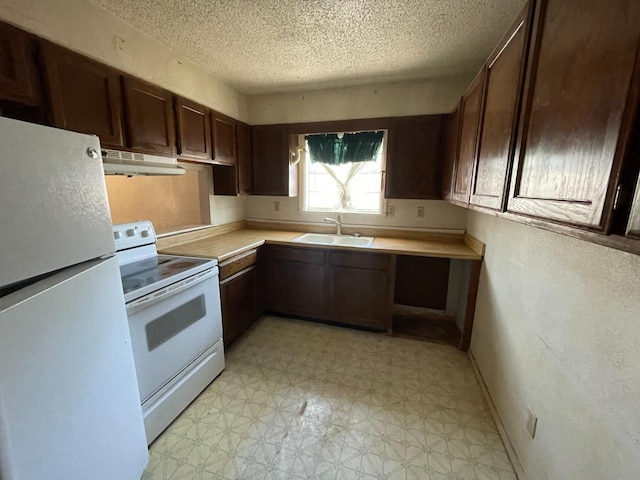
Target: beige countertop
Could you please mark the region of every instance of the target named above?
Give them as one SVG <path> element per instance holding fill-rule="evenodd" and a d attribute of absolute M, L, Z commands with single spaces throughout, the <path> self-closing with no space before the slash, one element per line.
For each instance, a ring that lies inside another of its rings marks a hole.
<path fill-rule="evenodd" d="M 220 262 L 246 251 L 260 246 L 264 244 L 280 244 L 307 248 L 334 249 L 364 252 L 370 252 L 448 258 L 474 260 L 482 260 L 482 255 L 473 249 L 461 237 L 459 241 L 453 241 L 376 237 L 372 244 L 366 247 L 353 247 L 310 244 L 291 241 L 303 233 L 296 231 L 281 231 L 248 229 L 244 228 L 225 233 L 171 246 L 164 246 L 159 242 L 158 250 L 164 254 L 182 255 L 215 258 Z M 472 239 L 471 244 L 478 241 Z"/>

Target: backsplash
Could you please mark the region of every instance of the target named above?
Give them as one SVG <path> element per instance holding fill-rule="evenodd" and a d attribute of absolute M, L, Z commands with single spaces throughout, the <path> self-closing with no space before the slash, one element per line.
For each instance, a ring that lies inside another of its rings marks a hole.
<path fill-rule="evenodd" d="M 218 225 L 226 224 L 243 220 L 246 218 L 246 200 L 244 195 L 232 196 L 226 196 L 210 195 L 211 224 Z"/>
<path fill-rule="evenodd" d="M 387 207 L 391 206 L 395 207 L 394 215 L 374 214 L 342 213 L 344 224 L 428 229 L 441 230 L 457 230 L 464 231 L 466 227 L 467 210 L 439 200 L 394 200 L 388 200 Z M 246 200 L 246 219 L 251 220 L 270 220 L 300 222 L 322 223 L 325 217 L 335 217 L 338 213 L 306 211 L 299 210 L 299 201 L 298 197 L 248 196 Z M 424 217 L 418 217 L 418 207 L 424 207 Z M 275 202 L 279 204 L 276 212 Z"/>

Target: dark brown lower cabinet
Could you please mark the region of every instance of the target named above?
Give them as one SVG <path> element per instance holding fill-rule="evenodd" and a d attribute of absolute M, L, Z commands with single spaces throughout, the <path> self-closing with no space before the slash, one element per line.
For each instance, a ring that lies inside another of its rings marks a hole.
<path fill-rule="evenodd" d="M 279 313 L 291 314 L 320 319 L 327 319 L 328 310 L 327 305 L 327 290 L 325 268 L 325 252 L 321 250 L 302 248 L 273 247 L 271 251 L 270 276 L 272 281 L 271 288 L 271 309 Z"/>
<path fill-rule="evenodd" d="M 389 271 L 374 270 L 346 267 L 332 267 L 330 271 L 330 314 L 331 320 L 342 323 L 382 330 L 386 329 L 389 316 L 389 303 L 388 299 L 389 279 Z"/>
<path fill-rule="evenodd" d="M 220 263 L 222 311 L 225 345 L 229 345 L 264 311 L 304 318 L 334 322 L 343 325 L 393 333 L 392 308 L 394 300 L 403 304 L 442 310 L 446 309 L 450 259 L 419 257 L 329 249 L 267 245 L 241 254 Z M 468 347 L 475 309 L 475 302 L 481 262 L 473 261 L 466 280 L 470 283 L 466 292 L 466 302 L 461 303 L 460 317 L 464 323 L 459 347 L 464 350 Z"/>
<path fill-rule="evenodd" d="M 328 268 L 330 291 L 330 319 L 335 322 L 381 330 L 386 329 L 390 315 L 390 268 L 391 256 L 384 254 L 361 253 L 348 251 L 331 251 L 329 255 Z"/>
<path fill-rule="evenodd" d="M 353 253 L 344 251 L 324 250 L 308 248 L 272 247 L 270 264 L 271 298 L 269 309 L 275 312 L 295 315 L 380 330 L 386 329 L 389 316 L 390 256 L 381 254 Z"/>
<path fill-rule="evenodd" d="M 231 344 L 257 317 L 257 270 L 255 266 L 251 266 L 225 279 L 220 282 L 220 289 L 223 329 L 223 336 L 225 347 Z"/>

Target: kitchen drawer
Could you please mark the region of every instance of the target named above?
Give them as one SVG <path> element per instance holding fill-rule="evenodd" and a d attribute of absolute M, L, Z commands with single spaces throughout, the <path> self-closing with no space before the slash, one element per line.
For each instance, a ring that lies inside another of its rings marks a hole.
<path fill-rule="evenodd" d="M 359 268 L 389 271 L 389 255 L 383 254 L 357 253 L 347 252 L 331 252 L 330 257 L 330 266 L 338 266 Z"/>
<path fill-rule="evenodd" d="M 323 265 L 325 261 L 325 252 L 321 250 L 316 250 L 308 248 L 274 247 L 272 250 L 273 259 L 290 261 L 302 263 Z"/>
<path fill-rule="evenodd" d="M 257 257 L 257 250 L 254 249 L 240 254 L 222 262 L 219 264 L 220 276 L 220 280 L 223 280 L 256 263 Z"/>

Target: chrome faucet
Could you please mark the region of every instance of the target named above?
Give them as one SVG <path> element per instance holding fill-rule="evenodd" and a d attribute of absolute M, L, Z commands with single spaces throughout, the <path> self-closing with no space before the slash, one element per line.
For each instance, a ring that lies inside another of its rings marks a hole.
<path fill-rule="evenodd" d="M 341 235 L 342 234 L 341 230 L 342 226 L 342 219 L 341 214 L 338 214 L 336 219 L 331 218 L 327 217 L 324 218 L 324 221 L 327 222 L 335 223 L 337 228 L 336 235 Z"/>

